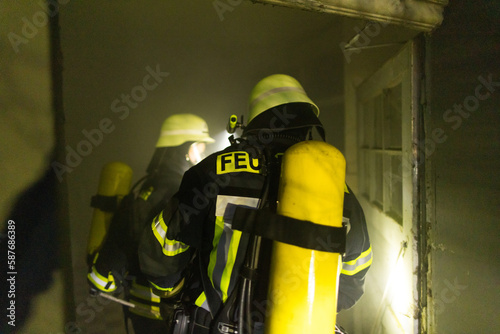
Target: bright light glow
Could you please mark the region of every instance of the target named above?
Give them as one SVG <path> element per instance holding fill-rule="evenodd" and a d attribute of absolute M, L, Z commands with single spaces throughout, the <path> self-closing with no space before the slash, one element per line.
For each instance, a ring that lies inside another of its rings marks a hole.
<path fill-rule="evenodd" d="M 215 142 L 211 144 L 207 145 L 207 153 L 210 154 L 224 149 L 230 145 L 230 143 L 228 139 L 230 135 L 227 131 L 223 130 L 215 135 L 216 136 L 210 136 L 215 139 Z"/>
<path fill-rule="evenodd" d="M 192 164 L 195 165 L 201 161 L 204 157 L 204 153 L 206 148 L 206 144 L 201 142 L 196 142 L 191 145 L 189 150 L 188 152 L 188 156 Z"/>
<path fill-rule="evenodd" d="M 395 316 L 395 324 L 401 333 L 409 333 L 411 329 L 411 321 L 408 320 L 412 318 L 412 301 L 413 297 L 412 282 L 411 256 L 409 255 L 407 242 L 402 242 L 397 249 L 393 244 L 391 254 L 398 254 L 395 258 L 392 266 L 390 266 L 385 287 L 381 301 L 370 334 L 378 333 L 379 327 L 382 324 L 385 312 L 390 312 Z"/>
<path fill-rule="evenodd" d="M 412 284 L 412 279 L 410 275 L 411 273 L 411 267 L 408 266 L 405 260 L 404 256 L 400 256 L 397 261 L 393 271 L 391 279 L 392 283 L 391 290 L 391 307 L 399 317 L 404 316 L 406 317 L 411 315 Z"/>

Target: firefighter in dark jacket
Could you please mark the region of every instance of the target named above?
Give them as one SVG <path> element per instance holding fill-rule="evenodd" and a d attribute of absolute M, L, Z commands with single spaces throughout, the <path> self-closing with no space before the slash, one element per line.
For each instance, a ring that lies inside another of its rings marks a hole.
<path fill-rule="evenodd" d="M 193 278 L 199 282 L 186 282 L 188 288 L 183 301 L 188 307 L 190 333 L 209 333 L 209 328 L 214 325 L 213 319 L 219 316 L 225 305 L 234 301 L 234 292 L 241 277 L 245 255 L 249 242 L 244 234 L 231 228 L 235 208 L 243 206 L 249 208 L 266 207 L 275 211 L 280 167 L 280 158 L 285 150 L 295 144 L 318 135 L 324 142 L 324 133 L 322 125 L 317 117 L 319 109 L 308 97 L 299 83 L 292 77 L 285 75 L 272 75 L 261 80 L 251 92 L 248 125 L 244 127 L 241 140 L 232 140 L 231 146 L 209 156 L 185 173 L 179 190 L 143 233 L 139 248 L 139 256 L 141 268 L 159 295 L 167 293 L 183 279 L 186 268 L 193 266 L 191 259 L 195 253 L 199 255 L 199 274 Z M 347 245 L 343 260 L 338 301 L 338 311 L 352 307 L 364 293 L 364 278 L 371 264 L 372 254 L 365 219 L 362 209 L 351 190 L 345 185 L 344 216 L 343 220 L 347 228 Z M 261 262 L 254 296 L 256 300 L 266 300 L 265 273 L 269 249 L 264 245 L 260 253 Z M 229 319 L 224 326 L 213 329 L 215 333 L 231 332 L 233 329 Z M 260 203 L 263 199 L 264 188 L 268 189 L 264 206 Z M 266 182 L 266 175 L 272 175 L 271 180 Z M 257 333 L 259 324 L 255 323 L 254 328 Z M 177 324 L 183 324 L 180 317 Z"/>
<path fill-rule="evenodd" d="M 93 291 L 99 291 L 117 295 L 123 291 L 125 300 L 135 305 L 135 307 L 124 306 L 125 321 L 131 320 L 135 333 L 166 333 L 169 329 L 171 319 L 166 319 L 160 310 L 171 305 L 161 301 L 160 297 L 153 292 L 147 280 L 140 270 L 137 251 L 140 233 L 144 228 L 165 205 L 167 201 L 178 189 L 183 175 L 187 169 L 200 161 L 205 148 L 205 144 L 215 142 L 209 135 L 206 122 L 198 116 L 191 114 L 174 114 L 164 121 L 154 154 L 148 167 L 146 176 L 139 180 L 128 195 L 121 202 L 112 219 L 109 231 L 101 249 L 90 258 L 89 271 L 87 277 Z M 181 289 L 183 284 L 177 284 L 176 291 Z"/>

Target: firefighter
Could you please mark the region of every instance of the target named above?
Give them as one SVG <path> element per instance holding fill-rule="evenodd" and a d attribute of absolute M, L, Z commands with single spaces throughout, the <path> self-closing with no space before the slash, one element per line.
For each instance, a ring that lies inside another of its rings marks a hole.
<path fill-rule="evenodd" d="M 129 194 L 121 200 L 120 204 L 113 216 L 109 230 L 102 247 L 90 258 L 88 278 L 92 292 L 103 292 L 117 295 L 123 291 L 125 300 L 132 303 L 134 307 L 124 306 L 125 324 L 128 333 L 128 319 L 130 319 L 135 333 L 165 333 L 169 330 L 173 306 L 173 298 L 166 304 L 152 290 L 146 278 L 140 271 L 137 252 L 140 233 L 143 229 L 165 205 L 167 201 L 178 189 L 182 176 L 186 170 L 201 160 L 206 144 L 215 141 L 209 136 L 207 123 L 198 116 L 191 114 L 174 114 L 164 120 L 153 156 L 148 166 L 146 175 L 133 186 Z M 170 296 L 182 288 L 182 284 L 178 284 Z"/>
<path fill-rule="evenodd" d="M 298 81 L 288 75 L 276 74 L 263 79 L 251 90 L 248 123 L 243 130 L 241 138 L 231 140 L 231 145 L 224 150 L 214 153 L 186 172 L 179 189 L 163 210 L 143 232 L 139 248 L 139 256 L 141 268 L 158 294 L 166 294 L 184 278 L 186 268 L 192 268 L 192 256 L 197 253 L 198 275 L 193 276 L 184 293 L 183 301 L 185 308 L 177 313 L 177 333 L 237 333 L 258 332 L 264 315 L 266 303 L 271 297 L 266 295 L 266 276 L 270 254 L 269 243 L 263 242 L 258 258 L 261 264 L 257 273 L 248 272 L 244 266 L 251 243 L 248 235 L 232 229 L 234 211 L 237 207 L 257 208 L 275 211 L 277 198 L 281 158 L 286 149 L 297 143 L 310 139 L 324 140 L 324 129 L 318 118 L 319 109 L 309 98 Z M 344 221 L 347 228 L 347 246 L 343 259 L 338 302 L 338 311 L 352 307 L 363 295 L 364 277 L 371 263 L 371 249 L 364 214 L 351 189 L 345 186 L 344 207 Z M 236 314 L 244 305 L 236 305 L 244 298 L 237 293 L 242 277 L 258 281 L 252 297 L 255 308 L 248 311 L 255 323 L 248 329 L 243 330 L 244 319 Z"/>

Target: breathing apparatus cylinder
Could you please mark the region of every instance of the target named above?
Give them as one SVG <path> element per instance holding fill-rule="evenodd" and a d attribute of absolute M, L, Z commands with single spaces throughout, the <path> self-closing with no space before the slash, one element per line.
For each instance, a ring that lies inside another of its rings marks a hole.
<path fill-rule="evenodd" d="M 270 307 L 265 323 L 265 334 L 334 333 L 336 320 L 338 283 L 342 262 L 341 254 L 308 249 L 274 241 L 271 263 L 268 297 L 270 301 Z M 324 142 L 316 141 L 305 141 L 294 145 L 287 150 L 283 157 L 278 197 L 278 214 L 319 224 L 338 227 L 342 226 L 345 174 L 345 158 L 336 148 Z M 328 240 L 318 240 L 318 243 L 328 243 Z"/>
<path fill-rule="evenodd" d="M 120 162 L 112 162 L 103 166 L 101 171 L 97 194 L 92 201 L 92 206 L 94 207 L 87 247 L 88 260 L 93 261 L 94 256 L 100 249 L 105 239 L 114 213 L 122 198 L 129 193 L 132 179 L 132 169 L 127 164 Z"/>

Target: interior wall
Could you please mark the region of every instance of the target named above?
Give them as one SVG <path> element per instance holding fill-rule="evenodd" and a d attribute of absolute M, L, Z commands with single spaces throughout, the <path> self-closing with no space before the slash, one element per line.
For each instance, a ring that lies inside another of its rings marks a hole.
<path fill-rule="evenodd" d="M 0 166 L 2 173 L 2 191 L 0 195 L 0 216 L 2 220 L 0 224 L 2 228 L 6 226 L 5 220 L 20 193 L 40 178 L 45 171 L 47 164 L 50 160 L 55 141 L 53 112 L 52 108 L 51 75 L 49 33 L 48 17 L 41 7 L 22 2 L 10 4 L 2 3 L 2 35 L 0 53 L 0 72 L 1 76 L 0 95 L 2 112 L 0 114 L 0 130 L 3 146 Z M 30 164 L 26 164 L 26 156 L 30 157 Z M 34 16 L 37 20 L 35 26 Z"/>
<path fill-rule="evenodd" d="M 0 123 L 0 135 L 2 146 L 0 150 L 0 224 L 1 236 L 0 247 L 2 254 L 0 280 L 2 319 L 0 323 L 0 333 L 32 333 L 63 332 L 68 320 L 66 311 L 67 303 L 65 291 L 71 291 L 65 279 L 70 266 L 64 259 L 58 241 L 65 236 L 58 203 L 59 184 L 49 166 L 56 154 L 55 108 L 53 64 L 52 26 L 56 20 L 57 10 L 48 8 L 44 2 L 15 1 L 11 2 L 0 2 L 1 23 L 0 28 Z"/>
<path fill-rule="evenodd" d="M 207 120 L 211 134 L 217 138 L 219 147 L 227 146 L 226 122 L 230 114 L 246 115 L 249 92 L 259 79 L 271 74 L 284 73 L 296 77 L 321 110 L 320 118 L 326 127 L 328 141 L 343 151 L 343 54 L 339 47 L 341 24 L 340 18 L 332 15 L 254 4 L 249 1 L 235 2 L 226 10 L 217 10 L 212 2 L 198 0 L 187 3 L 152 1 L 146 6 L 141 1 L 113 2 L 90 1 L 80 2 L 68 2 L 61 7 L 61 41 L 64 64 L 64 106 L 66 117 L 66 157 L 61 163 L 67 167 L 59 175 L 68 181 L 77 322 L 79 328 L 89 333 L 98 333 L 106 328 L 106 333 L 119 333 L 122 329 L 121 306 L 106 301 L 89 299 L 86 278 L 86 246 L 92 213 L 90 206 L 90 197 L 95 194 L 101 168 L 105 163 L 118 160 L 129 164 L 134 172 L 134 181 L 142 176 L 152 155 L 162 121 L 170 114 L 188 112 L 198 114 Z M 145 77 L 157 72 L 157 86 L 142 97 L 137 95 Z"/>
<path fill-rule="evenodd" d="M 500 262 L 497 255 L 500 251 L 499 235 L 500 199 L 500 179 L 498 171 L 500 160 L 500 54 L 500 26 L 499 22 L 500 6 L 498 2 L 479 1 L 475 2 L 452 2 L 445 12 L 445 19 L 442 26 L 429 39 L 429 79 L 430 108 L 427 112 L 426 155 L 429 166 L 428 185 L 429 198 L 428 213 L 430 224 L 430 248 L 429 299 L 430 303 L 429 318 L 430 333 L 490 333 L 496 331 L 500 325 L 498 314 L 500 307 Z"/>

